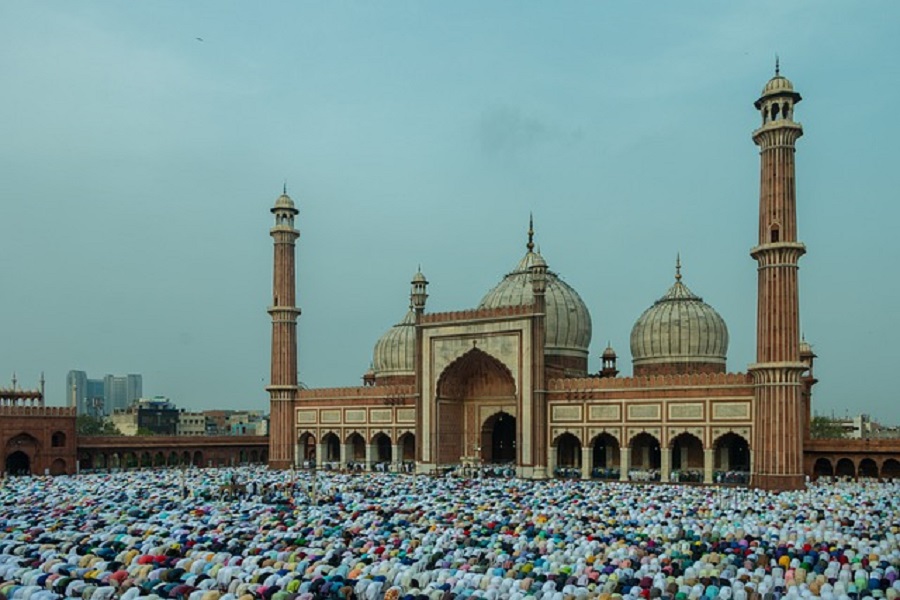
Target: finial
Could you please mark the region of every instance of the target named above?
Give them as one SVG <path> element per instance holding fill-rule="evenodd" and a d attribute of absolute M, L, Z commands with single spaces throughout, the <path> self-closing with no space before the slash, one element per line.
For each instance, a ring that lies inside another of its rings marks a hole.
<path fill-rule="evenodd" d="M 286 188 L 286 180 L 285 178 L 283 185 L 283 194 L 286 195 L 287 195 Z"/>
<path fill-rule="evenodd" d="M 676 263 L 676 273 L 675 278 L 679 283 L 682 277 L 680 272 L 681 268 L 680 255 L 680 251 L 678 254 L 677 252 Z"/>
<path fill-rule="evenodd" d="M 780 69 L 779 58 L 778 54 L 776 54 L 775 67 L 775 73 L 776 77 L 781 75 L 780 74 Z"/>
<path fill-rule="evenodd" d="M 533 236 L 534 238 L 533 221 L 533 214 L 529 213 L 529 218 L 528 241 L 526 245 L 529 253 L 533 251 L 534 249 Z"/>

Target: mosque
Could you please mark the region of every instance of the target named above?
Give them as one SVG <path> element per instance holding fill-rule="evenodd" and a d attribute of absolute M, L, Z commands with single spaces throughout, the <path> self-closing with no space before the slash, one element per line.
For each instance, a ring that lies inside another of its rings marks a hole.
<path fill-rule="evenodd" d="M 794 152 L 803 131 L 793 112 L 802 97 L 776 67 L 776 75 L 767 82 L 755 104 L 762 121 L 751 137 L 761 150 L 758 243 L 749 253 L 758 263 L 757 360 L 740 373 L 726 373 L 728 330 L 723 318 L 684 283 L 678 264 L 671 287 L 640 316 L 631 332 L 632 376 L 620 376 L 615 351 L 605 348 L 600 373 L 588 373 L 588 356 L 592 335 L 591 314 L 577 291 L 557 276 L 534 246 L 532 226 L 527 233 L 524 257 L 473 309 L 439 313 L 426 312 L 427 279 L 420 271 L 412 277 L 409 312 L 375 343 L 372 367 L 359 387 L 304 389 L 298 382 L 295 284 L 296 205 L 285 192 L 273 206 L 274 271 L 272 321 L 270 467 L 287 468 L 306 463 L 438 473 L 444 470 L 499 465 L 520 477 L 538 479 L 558 476 L 705 482 L 736 481 L 771 490 L 799 489 L 805 484 L 804 439 L 808 437 L 814 354 L 799 333 L 798 263 L 806 248 L 797 238 Z"/>

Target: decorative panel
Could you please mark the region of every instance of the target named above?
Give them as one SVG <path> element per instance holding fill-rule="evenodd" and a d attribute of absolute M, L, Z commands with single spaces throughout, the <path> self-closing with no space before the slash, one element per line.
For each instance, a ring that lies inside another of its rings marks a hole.
<path fill-rule="evenodd" d="M 370 409 L 370 423 L 390 423 L 392 420 L 392 410 L 389 408 L 385 408 L 381 409 Z"/>
<path fill-rule="evenodd" d="M 704 403 L 678 403 L 678 404 L 668 404 L 668 418 L 671 420 L 703 420 L 704 412 Z"/>
<path fill-rule="evenodd" d="M 345 423 L 366 423 L 366 413 L 365 409 L 347 409 L 345 412 Z"/>
<path fill-rule="evenodd" d="M 589 405 L 588 412 L 589 420 L 594 421 L 621 421 L 621 405 L 615 404 L 617 405 Z"/>
<path fill-rule="evenodd" d="M 660 404 L 636 404 L 627 406 L 627 415 L 629 420 L 660 420 L 661 409 Z"/>
<path fill-rule="evenodd" d="M 320 419 L 321 423 L 326 424 L 336 424 L 342 422 L 341 410 L 337 409 L 327 409 L 321 411 L 320 415 Z"/>
<path fill-rule="evenodd" d="M 712 405 L 712 416 L 713 420 L 750 420 L 750 402 L 719 402 Z"/>
<path fill-rule="evenodd" d="M 551 407 L 552 421 L 557 422 L 561 421 L 564 422 L 568 421 L 577 422 L 582 420 L 582 405 L 554 405 Z"/>
<path fill-rule="evenodd" d="M 317 422 L 317 411 L 308 409 L 296 410 L 296 424 L 313 424 Z"/>
<path fill-rule="evenodd" d="M 398 422 L 403 423 L 414 423 L 416 415 L 414 408 L 401 408 L 396 410 L 396 418 Z"/>

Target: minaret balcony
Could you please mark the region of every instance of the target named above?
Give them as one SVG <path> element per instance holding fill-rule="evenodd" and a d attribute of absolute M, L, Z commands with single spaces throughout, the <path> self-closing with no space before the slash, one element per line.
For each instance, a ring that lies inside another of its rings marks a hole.
<path fill-rule="evenodd" d="M 760 262 L 760 267 L 770 267 L 782 265 L 788 265 L 795 266 L 800 257 L 806 253 L 806 249 L 805 244 L 798 242 L 772 242 L 758 245 L 751 249 L 750 256 Z"/>

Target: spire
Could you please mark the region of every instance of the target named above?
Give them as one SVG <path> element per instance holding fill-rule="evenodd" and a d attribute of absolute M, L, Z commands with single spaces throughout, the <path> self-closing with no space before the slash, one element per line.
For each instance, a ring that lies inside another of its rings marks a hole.
<path fill-rule="evenodd" d="M 681 252 L 677 253 L 676 262 L 676 273 L 675 278 L 677 282 L 680 282 L 682 277 L 680 272 L 681 270 L 680 253 Z"/>
<path fill-rule="evenodd" d="M 286 195 L 287 195 L 286 188 L 286 180 L 285 178 L 283 185 L 283 194 Z"/>
<path fill-rule="evenodd" d="M 528 241 L 526 245 L 527 249 L 529 253 L 533 252 L 534 248 L 534 244 L 533 239 L 534 235 L 533 224 L 533 215 L 534 214 L 530 213 L 529 218 Z"/>
<path fill-rule="evenodd" d="M 779 57 L 777 53 L 776 52 L 775 63 L 775 77 L 780 76 L 780 66 Z"/>

